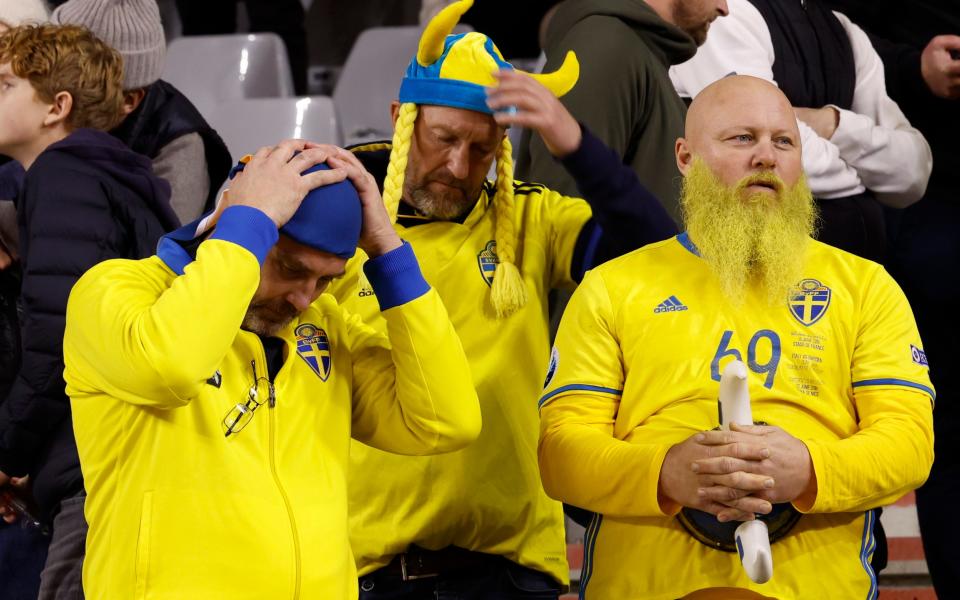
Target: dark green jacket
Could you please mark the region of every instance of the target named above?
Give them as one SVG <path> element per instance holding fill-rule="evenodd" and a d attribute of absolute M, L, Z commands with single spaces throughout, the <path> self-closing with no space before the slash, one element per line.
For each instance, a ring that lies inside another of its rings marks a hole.
<path fill-rule="evenodd" d="M 622 157 L 624 164 L 632 166 L 642 182 L 661 200 L 672 217 L 679 222 L 678 204 L 680 177 L 674 157 L 674 142 L 683 132 L 686 107 L 674 90 L 668 75 L 669 65 L 683 63 L 696 53 L 696 45 L 692 38 L 662 19 L 642 0 L 565 0 L 550 21 L 546 36 L 546 73 L 555 70 L 569 49 L 577 54 L 581 67 L 579 82 L 562 100 L 572 114 Z M 539 183 L 567 195 L 579 196 L 573 180 L 560 162 L 553 159 L 538 136 L 525 132 L 519 152 L 517 171 L 519 179 Z"/>

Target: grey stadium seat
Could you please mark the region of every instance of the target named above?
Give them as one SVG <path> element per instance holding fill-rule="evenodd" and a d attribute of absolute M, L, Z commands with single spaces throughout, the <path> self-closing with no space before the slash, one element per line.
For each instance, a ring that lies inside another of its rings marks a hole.
<path fill-rule="evenodd" d="M 305 97 L 244 99 L 219 102 L 216 110 L 210 114 L 209 123 L 221 135 L 228 147 L 235 162 L 246 154 L 253 154 L 260 146 L 271 145 L 288 138 L 301 138 L 320 143 L 340 144 L 335 113 L 331 98 L 324 96 L 309 96 Z"/>
<path fill-rule="evenodd" d="M 336 85 L 333 97 L 340 123 L 343 140 L 348 145 L 372 140 L 391 139 L 393 130 L 390 112 L 390 102 L 396 98 L 402 78 L 407 66 L 417 50 L 421 33 L 420 26 L 373 28 L 363 31 L 353 46 Z M 468 26 L 459 25 L 454 29 L 455 34 L 473 30 Z"/>
<path fill-rule="evenodd" d="M 179 37 L 168 45 L 164 78 L 187 96 L 208 120 L 221 101 L 248 98 L 291 97 L 294 93 L 291 73 L 284 44 L 275 33 Z"/>

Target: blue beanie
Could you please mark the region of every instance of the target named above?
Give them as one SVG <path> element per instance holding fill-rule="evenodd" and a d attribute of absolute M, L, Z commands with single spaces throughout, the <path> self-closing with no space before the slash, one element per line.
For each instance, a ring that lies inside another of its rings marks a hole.
<path fill-rule="evenodd" d="M 303 245 L 346 259 L 352 258 L 356 251 L 362 225 L 362 211 L 360 198 L 351 181 L 346 180 L 314 189 L 306 195 L 300 206 L 288 222 L 279 229 L 280 233 Z M 242 160 L 231 170 L 230 179 L 243 169 L 247 161 Z M 317 164 L 301 174 L 331 169 L 325 164 Z"/>

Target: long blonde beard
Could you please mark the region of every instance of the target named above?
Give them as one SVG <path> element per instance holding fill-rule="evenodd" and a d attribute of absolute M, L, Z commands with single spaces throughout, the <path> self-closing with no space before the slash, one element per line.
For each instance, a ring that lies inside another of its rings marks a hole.
<path fill-rule="evenodd" d="M 808 241 L 814 232 L 817 215 L 811 192 L 804 177 L 789 189 L 773 172 L 763 172 L 746 177 L 733 186 L 724 185 L 701 159 L 696 158 L 684 179 L 681 200 L 685 224 L 691 239 L 718 279 L 723 293 L 736 306 L 743 305 L 749 285 L 757 285 L 763 291 L 769 304 L 781 303 L 788 292 L 801 278 Z M 762 193 L 747 194 L 745 187 L 759 180 L 777 183 L 779 191 L 776 196 Z"/>

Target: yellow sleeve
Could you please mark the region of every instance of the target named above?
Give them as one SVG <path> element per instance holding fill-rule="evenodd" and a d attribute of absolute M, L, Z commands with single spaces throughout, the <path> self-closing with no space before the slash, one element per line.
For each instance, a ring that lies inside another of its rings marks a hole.
<path fill-rule="evenodd" d="M 550 259 L 550 279 L 551 287 L 571 290 L 577 285 L 571 274 L 571 266 L 577 241 L 584 226 L 593 214 L 586 200 L 563 196 L 555 191 L 543 189 L 543 208 L 546 227 L 547 243 Z"/>
<path fill-rule="evenodd" d="M 107 261 L 88 271 L 73 288 L 68 302 L 64 343 L 65 371 L 69 395 L 97 390 L 127 402 L 165 408 L 181 407 L 198 394 L 205 381 L 213 374 L 235 338 L 259 281 L 260 266 L 256 257 L 240 245 L 212 238 L 199 246 L 196 260 L 186 266 L 184 274 L 167 283 L 172 275 L 157 256 L 138 261 L 119 260 Z"/>
<path fill-rule="evenodd" d="M 178 266 L 184 269 L 179 277 L 157 256 L 139 261 L 111 260 L 90 269 L 73 287 L 68 301 L 64 342 L 65 376 L 69 396 L 102 392 L 126 402 L 164 408 L 183 406 L 196 395 L 221 362 L 235 338 L 260 280 L 260 265 L 278 237 L 277 227 L 263 212 L 249 207 L 232 207 L 224 211 L 211 238 L 200 244 L 192 263 L 178 245 Z"/>
<path fill-rule="evenodd" d="M 480 409 L 469 366 L 460 342 L 437 292 L 431 288 L 422 296 L 384 311 L 388 335 L 377 332 L 354 314 L 348 317 L 349 335 L 354 364 L 353 417 L 352 437 L 377 448 L 399 454 L 422 455 L 454 451 L 466 446 L 479 435 L 481 424 Z"/>
<path fill-rule="evenodd" d="M 842 512 L 861 511 L 893 502 L 925 481 L 933 462 L 932 406 L 934 395 L 922 346 L 908 302 L 899 287 L 884 270 L 877 268 L 864 293 L 860 324 L 851 367 L 853 395 L 858 416 L 859 431 L 849 438 L 830 442 L 805 440 L 810 452 L 816 479 L 815 496 L 798 499 L 795 504 L 799 510 L 806 512 Z"/>
<path fill-rule="evenodd" d="M 664 516 L 657 497 L 660 468 L 669 446 L 660 444 L 635 444 L 615 437 L 614 426 L 619 407 L 625 376 L 613 309 L 601 275 L 595 271 L 588 273 L 573 295 L 561 321 L 540 406 L 541 423 L 538 456 L 544 489 L 551 497 L 593 511 L 614 516 Z"/>

